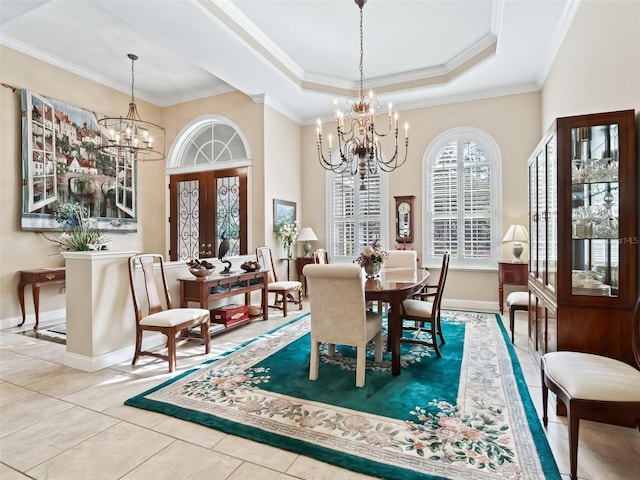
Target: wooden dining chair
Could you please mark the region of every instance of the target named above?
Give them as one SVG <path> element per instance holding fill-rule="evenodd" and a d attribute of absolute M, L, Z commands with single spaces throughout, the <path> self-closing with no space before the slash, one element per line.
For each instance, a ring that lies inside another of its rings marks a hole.
<path fill-rule="evenodd" d="M 577 480 L 577 467 L 579 424 L 581 419 L 604 422 L 613 415 L 617 417 L 634 421 L 636 426 L 640 431 L 640 370 L 624 362 L 603 356 L 588 353 L 567 351 L 558 351 L 545 354 L 541 360 L 543 415 L 543 423 L 546 428 L 548 421 L 548 390 L 552 391 L 566 406 L 569 438 L 570 472 L 570 480 Z M 640 369 L 640 296 L 633 311 L 632 328 L 632 347 L 636 364 Z"/>
<path fill-rule="evenodd" d="M 431 346 L 434 350 L 438 358 L 442 357 L 437 340 L 439 335 L 442 345 L 446 343 L 442 334 L 441 319 L 441 303 L 447 277 L 450 255 L 447 251 L 443 256 L 443 261 L 438 284 L 433 286 L 428 285 L 421 291 L 412 298 L 403 301 L 401 315 L 403 321 L 402 330 L 414 333 L 411 338 L 401 337 L 401 343 L 411 343 Z M 429 338 L 419 338 L 419 335 L 424 332 L 428 333 Z M 410 323 L 405 323 L 406 319 Z"/>
<path fill-rule="evenodd" d="M 283 315 L 285 318 L 288 314 L 288 303 L 298 304 L 300 311 L 303 307 L 302 283 L 299 281 L 279 281 L 274 268 L 271 250 L 269 247 L 263 246 L 256 249 L 257 262 L 260 264 L 262 269 L 268 271 L 268 283 L 267 288 L 269 293 L 274 293 L 274 303 L 269 306 L 283 310 Z"/>
<path fill-rule="evenodd" d="M 135 352 L 131 365 L 135 365 L 140 355 L 154 356 L 168 361 L 169 372 L 173 372 L 176 367 L 176 337 L 180 332 L 187 333 L 187 328 L 199 326 L 202 340 L 205 347 L 205 353 L 209 354 L 210 346 L 210 313 L 207 309 L 193 308 L 174 308 L 167 282 L 162 254 L 138 254 L 130 257 L 128 262 L 130 283 L 136 323 L 136 337 Z M 166 348 L 169 351 L 165 354 L 155 351 L 148 351 L 142 350 L 143 331 L 157 331 L 167 336 Z M 138 268 L 142 272 L 143 282 L 136 281 Z M 156 279 L 156 269 L 160 276 L 163 288 L 159 289 L 159 283 Z M 145 296 L 147 307 L 145 310 L 142 302 Z M 187 335 L 183 336 L 188 339 Z"/>
<path fill-rule="evenodd" d="M 356 348 L 356 387 L 363 387 L 365 383 L 366 347 L 369 341 L 375 339 L 375 361 L 379 363 L 382 359 L 382 318 L 380 314 L 368 311 L 366 307 L 362 268 L 353 264 L 332 265 L 308 264 L 302 270 L 308 282 L 311 318 L 311 347 L 309 380 L 318 380 L 320 343 L 328 343 L 328 356 L 334 356 L 336 344 L 352 346 Z"/>

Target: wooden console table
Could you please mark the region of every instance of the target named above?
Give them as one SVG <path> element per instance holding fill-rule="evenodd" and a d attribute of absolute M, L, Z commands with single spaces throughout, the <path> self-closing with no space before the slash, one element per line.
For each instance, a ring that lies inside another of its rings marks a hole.
<path fill-rule="evenodd" d="M 254 272 L 241 272 L 229 275 L 221 275 L 213 274 L 208 277 L 199 277 L 179 278 L 180 288 L 180 307 L 187 307 L 189 302 L 199 303 L 200 308 L 209 310 L 209 302 L 238 295 L 244 293 L 246 306 L 250 303 L 250 292 L 260 290 L 263 292 L 261 298 L 262 318 L 268 321 L 268 272 L 264 270 Z M 256 318 L 250 316 L 247 320 L 236 322 L 223 329 L 212 331 L 212 335 L 240 326 Z"/>
<path fill-rule="evenodd" d="M 38 330 L 39 320 L 39 302 L 40 286 L 43 285 L 65 283 L 65 275 L 66 271 L 64 267 L 56 267 L 54 268 L 44 268 L 29 270 L 24 270 L 20 271 L 20 280 L 18 286 L 18 293 L 22 316 L 22 322 L 17 326 L 21 326 L 25 323 L 26 317 L 24 299 L 24 287 L 31 284 L 34 305 L 35 319 L 34 330 Z"/>
<path fill-rule="evenodd" d="M 528 286 L 528 263 L 499 262 L 499 301 L 500 313 L 503 314 L 504 306 L 504 285 Z"/>

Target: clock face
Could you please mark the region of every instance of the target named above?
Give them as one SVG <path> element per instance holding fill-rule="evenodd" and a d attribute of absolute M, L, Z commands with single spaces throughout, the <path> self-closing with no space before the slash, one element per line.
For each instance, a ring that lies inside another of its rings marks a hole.
<path fill-rule="evenodd" d="M 398 206 L 398 212 L 402 214 L 406 214 L 410 212 L 410 207 L 409 203 L 405 202 L 401 202 Z"/>

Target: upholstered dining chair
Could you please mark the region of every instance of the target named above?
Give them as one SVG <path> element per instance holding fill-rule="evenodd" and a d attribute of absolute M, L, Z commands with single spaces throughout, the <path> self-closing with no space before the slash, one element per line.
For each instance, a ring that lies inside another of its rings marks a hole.
<path fill-rule="evenodd" d="M 403 331 L 409 331 L 414 333 L 412 338 L 401 337 L 401 343 L 408 343 L 421 344 L 433 347 L 438 358 L 442 357 L 437 340 L 438 335 L 443 345 L 446 343 L 442 334 L 441 321 L 441 303 L 449 266 L 450 252 L 445 252 L 443 259 L 439 280 L 437 285 L 432 286 L 428 285 L 421 291 L 412 298 L 407 299 L 403 301 L 401 315 L 403 322 Z M 428 332 L 430 339 L 418 338 L 419 334 L 423 332 Z M 410 323 L 405 323 L 406 319 Z"/>
<path fill-rule="evenodd" d="M 387 257 L 384 262 L 382 268 L 386 272 L 417 272 L 417 252 L 413 250 L 391 250 L 387 252 Z M 378 303 L 378 311 L 383 313 L 387 304 L 380 301 Z"/>
<path fill-rule="evenodd" d="M 571 480 L 577 480 L 577 468 L 579 423 L 581 419 L 606 422 L 606 418 L 612 414 L 635 422 L 636 427 L 640 430 L 640 370 L 622 361 L 594 354 L 568 351 L 558 351 L 545 354 L 541 360 L 543 415 L 543 423 L 546 428 L 548 421 L 548 391 L 551 390 L 566 405 L 569 437 L 570 475 Z M 640 369 L 640 296 L 633 311 L 632 328 L 632 346 L 636 365 Z"/>
<path fill-rule="evenodd" d="M 328 343 L 328 356 L 334 356 L 336 344 L 353 346 L 357 348 L 356 359 L 356 387 L 363 387 L 365 383 L 366 347 L 371 338 L 375 340 L 375 362 L 382 362 L 382 318 L 380 314 L 368 311 L 367 312 L 361 266 L 350 264 L 335 265 L 309 264 L 302 269 L 308 283 L 311 318 L 311 347 L 309 380 L 317 380 L 319 369 L 319 354 L 320 344 L 324 342 Z"/>
<path fill-rule="evenodd" d="M 205 353 L 209 354 L 210 344 L 210 312 L 204 309 L 196 308 L 174 308 L 166 278 L 163 256 L 158 254 L 138 254 L 130 257 L 128 262 L 130 283 L 136 322 L 136 337 L 135 352 L 131 365 L 135 365 L 140 355 L 154 356 L 168 361 L 169 372 L 173 372 L 176 367 L 176 338 L 179 332 L 187 333 L 187 328 L 199 326 L 202 340 L 205 347 Z M 166 347 L 168 351 L 166 355 L 155 351 L 142 351 L 143 331 L 157 331 L 167 336 Z M 159 287 L 160 281 L 156 279 L 155 269 L 159 270 L 162 286 L 161 291 Z M 138 268 L 142 274 L 142 281 L 137 281 L 137 274 Z M 143 306 L 143 291 L 146 297 L 146 310 Z"/>
<path fill-rule="evenodd" d="M 517 291 L 509 294 L 506 300 L 507 304 L 509 308 L 509 323 L 511 334 L 511 338 L 512 344 L 514 343 L 515 323 L 515 311 L 528 311 L 529 307 L 529 292 Z"/>
<path fill-rule="evenodd" d="M 328 264 L 329 262 L 327 250 L 318 248 L 314 250 L 313 255 L 313 263 L 318 264 Z"/>
<path fill-rule="evenodd" d="M 401 269 L 404 271 L 417 271 L 417 252 L 414 250 L 391 250 L 387 252 L 387 257 L 383 265 L 384 270 L 392 270 Z"/>
<path fill-rule="evenodd" d="M 281 309 L 285 318 L 288 314 L 288 303 L 298 304 L 300 311 L 303 307 L 302 298 L 302 283 L 299 281 L 279 281 L 274 268 L 271 250 L 269 247 L 263 246 L 256 249 L 257 262 L 260 264 L 262 269 L 268 271 L 268 292 L 275 294 L 274 303 L 268 306 Z"/>

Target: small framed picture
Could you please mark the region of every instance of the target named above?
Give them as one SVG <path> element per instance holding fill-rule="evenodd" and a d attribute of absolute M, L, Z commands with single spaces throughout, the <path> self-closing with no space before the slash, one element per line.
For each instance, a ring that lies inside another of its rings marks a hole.
<path fill-rule="evenodd" d="M 296 203 L 288 201 L 277 199 L 273 199 L 273 218 L 274 228 L 281 223 L 284 218 L 286 223 L 290 224 L 296 222 Z"/>

